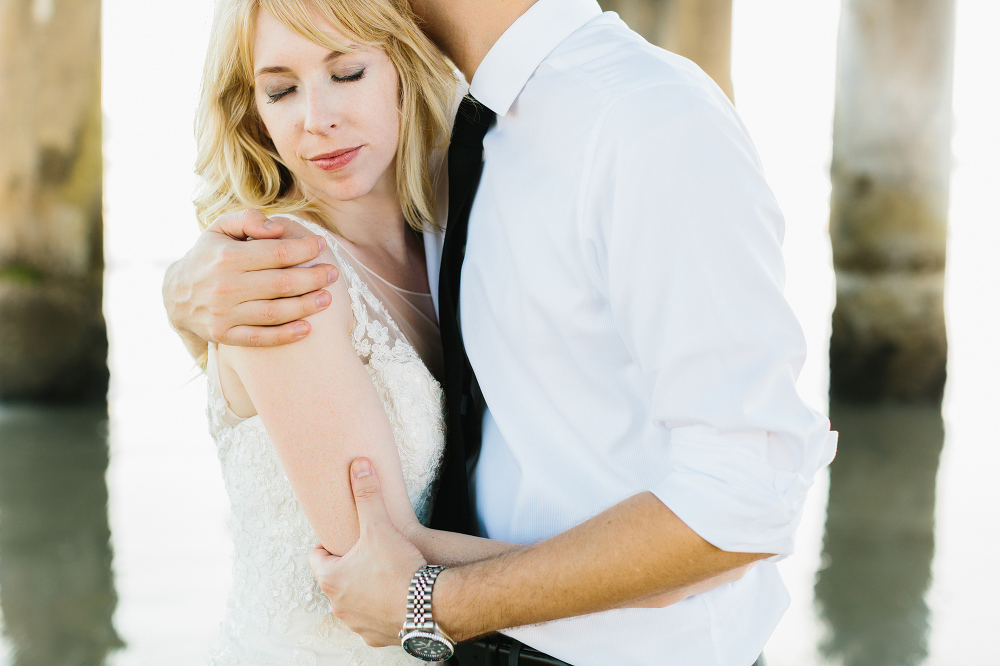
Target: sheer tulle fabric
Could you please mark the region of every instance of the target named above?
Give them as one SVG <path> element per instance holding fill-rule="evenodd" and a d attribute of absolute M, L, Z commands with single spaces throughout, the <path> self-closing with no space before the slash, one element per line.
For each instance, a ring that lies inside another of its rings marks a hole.
<path fill-rule="evenodd" d="M 443 366 L 443 359 L 439 326 L 431 295 L 405 290 L 393 285 L 366 266 L 344 247 L 339 244 L 338 250 L 342 263 L 346 261 L 372 293 L 382 304 L 405 338 L 414 348 L 435 377 L 440 377 Z"/>

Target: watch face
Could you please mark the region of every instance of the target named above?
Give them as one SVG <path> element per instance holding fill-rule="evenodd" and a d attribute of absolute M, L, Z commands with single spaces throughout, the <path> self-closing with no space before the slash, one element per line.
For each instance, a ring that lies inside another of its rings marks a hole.
<path fill-rule="evenodd" d="M 427 661 L 443 661 L 449 659 L 454 651 L 451 645 L 433 634 L 422 632 L 412 632 L 403 642 L 404 649 L 411 655 Z"/>

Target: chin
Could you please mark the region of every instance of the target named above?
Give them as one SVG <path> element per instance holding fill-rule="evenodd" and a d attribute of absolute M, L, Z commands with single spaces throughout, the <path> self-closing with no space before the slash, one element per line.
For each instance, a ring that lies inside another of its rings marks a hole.
<path fill-rule="evenodd" d="M 369 183 L 347 182 L 342 182 L 333 187 L 329 186 L 322 188 L 317 188 L 317 191 L 322 192 L 323 196 L 338 201 L 352 201 L 364 197 L 372 191 L 374 184 Z"/>

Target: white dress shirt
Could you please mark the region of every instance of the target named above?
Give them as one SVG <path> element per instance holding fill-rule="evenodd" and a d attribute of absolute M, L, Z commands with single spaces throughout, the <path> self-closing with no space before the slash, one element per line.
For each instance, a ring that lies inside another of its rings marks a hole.
<path fill-rule="evenodd" d="M 783 296 L 782 219 L 751 141 L 730 102 L 707 76 L 689 61 L 650 45 L 592 0 L 539 0 L 491 48 L 471 83 L 471 93 L 499 116 L 484 142 L 485 167 L 470 219 L 460 298 L 462 336 L 487 403 L 481 452 L 473 474 L 474 498 L 482 532 L 492 538 L 527 544 L 551 537 L 641 491 L 650 490 L 698 534 L 723 550 L 788 554 L 812 478 L 834 455 L 836 440 L 826 419 L 803 404 L 794 385 L 806 351 L 801 329 Z M 773 563 L 761 562 L 741 581 L 666 608 L 612 611 L 507 631 L 514 638 L 578 666 L 617 664 L 748 666 L 757 657 L 789 601 Z"/>

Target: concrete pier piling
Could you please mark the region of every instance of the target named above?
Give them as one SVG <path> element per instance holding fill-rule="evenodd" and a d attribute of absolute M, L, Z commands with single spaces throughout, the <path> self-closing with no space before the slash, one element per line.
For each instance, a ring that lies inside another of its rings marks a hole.
<path fill-rule="evenodd" d="M 831 398 L 867 403 L 884 400 L 940 401 L 945 381 L 947 348 L 943 303 L 951 152 L 954 31 L 954 0 L 844 0 L 839 35 L 832 169 L 831 234 L 837 283 L 837 298 L 831 343 Z"/>
<path fill-rule="evenodd" d="M 107 389 L 107 338 L 102 309 L 103 256 L 101 83 L 100 78 L 100 0 L 57 2 L 50 0 L 10 0 L 0 4 L 0 76 L 6 93 L 0 97 L 0 348 L 0 400 L 104 400 Z"/>

